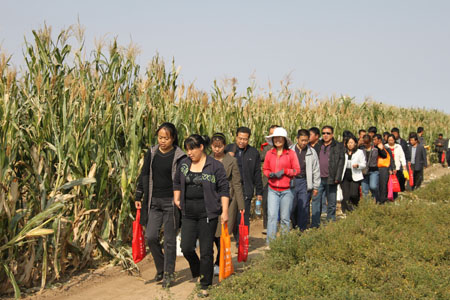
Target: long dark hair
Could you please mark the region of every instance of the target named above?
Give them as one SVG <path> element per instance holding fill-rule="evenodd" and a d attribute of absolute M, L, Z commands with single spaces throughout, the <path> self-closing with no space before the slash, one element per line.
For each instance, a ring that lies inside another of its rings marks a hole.
<path fill-rule="evenodd" d="M 192 149 L 200 148 L 202 144 L 204 148 L 203 150 L 206 154 L 207 153 L 207 149 L 210 143 L 210 139 L 207 135 L 203 136 L 196 134 L 191 134 L 184 142 L 184 147 L 187 151 L 189 149 L 193 150 Z"/>
<path fill-rule="evenodd" d="M 158 135 L 159 131 L 162 129 L 164 129 L 169 132 L 170 136 L 174 139 L 173 145 L 179 146 L 178 143 L 178 133 L 176 128 L 175 125 L 169 122 L 163 122 L 158 128 L 156 132 L 156 135 Z"/>

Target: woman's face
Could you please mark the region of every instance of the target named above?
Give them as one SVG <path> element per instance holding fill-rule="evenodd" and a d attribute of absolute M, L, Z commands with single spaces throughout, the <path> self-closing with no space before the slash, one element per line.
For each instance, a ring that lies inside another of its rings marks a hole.
<path fill-rule="evenodd" d="M 225 145 L 219 140 L 214 140 L 211 146 L 212 150 L 215 155 L 223 155 L 225 147 Z"/>
<path fill-rule="evenodd" d="M 187 149 L 187 154 L 192 161 L 193 163 L 200 161 L 200 160 L 204 154 L 203 149 L 204 149 L 203 145 L 199 145 L 201 146 L 198 148 Z"/>
<path fill-rule="evenodd" d="M 163 151 L 168 150 L 172 148 L 174 142 L 174 138 L 171 136 L 169 131 L 164 128 L 161 128 L 158 133 L 158 140 L 159 148 Z"/>
<path fill-rule="evenodd" d="M 284 145 L 286 141 L 284 137 L 273 137 L 273 144 L 275 148 L 282 148 Z"/>
<path fill-rule="evenodd" d="M 349 139 L 347 142 L 347 148 L 350 150 L 354 150 L 356 146 L 356 144 L 354 140 L 353 139 Z"/>
<path fill-rule="evenodd" d="M 395 139 L 393 137 L 389 137 L 388 140 L 389 147 L 390 145 L 391 147 L 395 145 Z"/>

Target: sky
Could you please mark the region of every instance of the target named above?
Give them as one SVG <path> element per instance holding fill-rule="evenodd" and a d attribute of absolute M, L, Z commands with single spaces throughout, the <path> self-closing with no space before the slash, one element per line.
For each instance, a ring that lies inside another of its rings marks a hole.
<path fill-rule="evenodd" d="M 450 112 L 450 1 L 382 0 L 372 1 L 362 0 L 282 1 L 249 0 L 205 1 L 163 1 L 43 0 L 37 1 L 3 0 L 0 21 L 0 47 L 5 53 L 13 55 L 11 62 L 17 66 L 23 65 L 23 54 L 24 36 L 31 41 L 31 30 L 40 28 L 45 23 L 51 27 L 54 33 L 79 21 L 86 29 L 86 49 L 93 49 L 95 39 L 117 37 L 120 44 L 125 46 L 132 42 L 140 47 L 138 62 L 145 67 L 157 52 L 169 63 L 174 57 L 176 66 L 181 66 L 181 79 L 185 84 L 193 83 L 200 89 L 211 91 L 215 79 L 234 78 L 238 79 L 238 92 L 244 92 L 253 78 L 259 86 L 267 91 L 269 80 L 275 92 L 279 87 L 279 82 L 289 76 L 292 88 L 311 90 L 321 97 L 336 95 L 348 95 L 360 102 L 369 97 L 376 101 L 404 107 L 422 107 Z"/>

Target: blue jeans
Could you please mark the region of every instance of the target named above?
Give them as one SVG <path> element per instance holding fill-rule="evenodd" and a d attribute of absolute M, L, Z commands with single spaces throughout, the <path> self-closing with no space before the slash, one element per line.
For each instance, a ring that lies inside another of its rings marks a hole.
<path fill-rule="evenodd" d="M 322 202 L 322 206 L 321 213 L 327 213 L 327 200 L 326 193 L 323 193 Z"/>
<path fill-rule="evenodd" d="M 276 191 L 269 187 L 268 196 L 268 213 L 267 236 L 267 243 L 276 238 L 278 218 L 280 214 L 280 223 L 282 232 L 288 233 L 290 226 L 290 218 L 292 206 L 293 198 L 293 192 L 289 189 L 282 191 Z"/>
<path fill-rule="evenodd" d="M 372 171 L 365 175 L 363 180 L 362 183 L 362 192 L 364 196 L 367 196 L 369 192 L 369 188 L 370 189 L 372 196 L 376 199 L 378 198 L 379 180 L 379 172 L 378 170 L 376 171 Z"/>
<path fill-rule="evenodd" d="M 311 227 L 319 227 L 320 223 L 320 218 L 322 207 L 321 209 L 322 202 L 322 198 L 324 193 L 326 194 L 328 202 L 327 209 L 327 220 L 336 220 L 336 200 L 337 184 L 327 184 L 328 178 L 321 178 L 321 182 L 319 188 L 317 196 L 312 199 L 312 220 Z"/>
<path fill-rule="evenodd" d="M 311 192 L 308 192 L 307 187 L 307 183 L 306 179 L 302 178 L 295 178 L 295 186 L 292 190 L 294 196 L 295 212 L 293 212 L 296 217 L 296 221 L 297 225 L 302 231 L 307 229 L 307 225 L 309 220 L 310 214 L 310 202 Z"/>

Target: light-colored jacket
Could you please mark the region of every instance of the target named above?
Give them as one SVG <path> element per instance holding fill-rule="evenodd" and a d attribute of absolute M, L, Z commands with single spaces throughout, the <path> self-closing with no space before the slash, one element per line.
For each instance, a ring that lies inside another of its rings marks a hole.
<path fill-rule="evenodd" d="M 313 190 L 318 190 L 320 185 L 321 178 L 320 177 L 320 168 L 318 155 L 314 149 L 308 145 L 307 146 L 307 151 L 305 157 L 306 171 L 307 187 L 308 191 Z M 295 144 L 291 146 L 291 149 L 295 151 L 296 144 Z"/>
<path fill-rule="evenodd" d="M 366 161 L 364 153 L 361 149 L 358 149 L 352 156 L 351 162 L 352 168 L 351 167 L 352 173 L 352 178 L 355 182 L 363 180 L 364 178 L 362 171 L 366 166 Z M 345 173 L 348 160 L 348 155 L 349 154 L 345 153 L 345 158 L 344 169 L 341 178 L 341 180 L 343 180 Z M 359 168 L 354 168 L 353 165 L 354 165 L 357 164 Z"/>
<path fill-rule="evenodd" d="M 401 146 L 402 145 L 396 144 L 394 146 L 393 156 L 394 155 L 395 166 L 397 171 L 400 170 L 400 167 L 403 166 L 403 169 L 406 169 L 406 161 L 405 154 Z M 387 144 L 384 146 L 387 148 L 392 148 Z"/>

